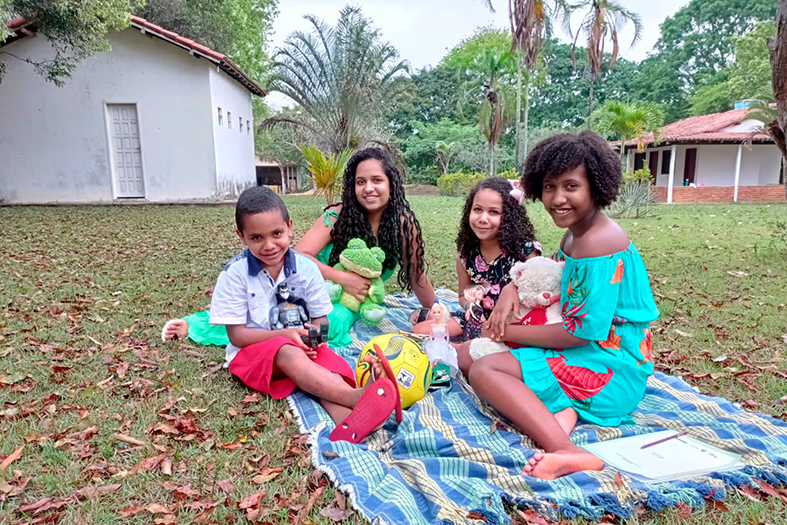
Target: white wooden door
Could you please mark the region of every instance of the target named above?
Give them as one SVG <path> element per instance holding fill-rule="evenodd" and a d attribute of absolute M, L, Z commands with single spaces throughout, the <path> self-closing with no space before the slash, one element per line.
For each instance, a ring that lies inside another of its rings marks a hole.
<path fill-rule="evenodd" d="M 113 173 L 115 178 L 116 198 L 132 198 L 145 197 L 141 150 L 136 105 L 132 104 L 127 105 L 111 104 L 108 106 L 108 114 L 111 139 Z"/>

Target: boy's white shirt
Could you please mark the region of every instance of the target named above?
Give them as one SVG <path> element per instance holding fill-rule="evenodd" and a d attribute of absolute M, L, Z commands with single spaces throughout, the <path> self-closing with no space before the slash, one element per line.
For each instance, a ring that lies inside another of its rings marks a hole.
<path fill-rule="evenodd" d="M 244 324 L 248 328 L 270 331 L 270 310 L 276 303 L 276 293 L 278 286 L 284 282 L 288 284 L 291 296 L 303 299 L 306 303 L 311 319 L 326 316 L 333 309 L 324 280 L 316 264 L 305 256 L 289 248 L 285 258 L 285 263 L 275 281 L 260 262 L 248 249 L 232 258 L 227 264 L 219 276 L 213 292 L 210 311 L 210 325 L 235 325 Z M 229 367 L 230 363 L 241 349 L 229 343 L 226 348 L 225 367 Z"/>

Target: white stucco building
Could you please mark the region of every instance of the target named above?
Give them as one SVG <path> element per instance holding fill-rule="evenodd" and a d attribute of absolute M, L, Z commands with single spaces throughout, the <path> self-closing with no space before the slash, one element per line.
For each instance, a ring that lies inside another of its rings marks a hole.
<path fill-rule="evenodd" d="M 112 50 L 93 55 L 81 63 L 62 88 L 47 82 L 30 65 L 15 59 L 6 59 L 6 74 L 0 86 L 0 203 L 86 203 L 128 200 L 156 202 L 196 201 L 232 198 L 246 187 L 256 184 L 252 108 L 252 95 L 265 96 L 264 91 L 225 56 L 134 16 L 128 29 L 108 35 Z M 9 26 L 16 34 L 0 44 L 2 51 L 37 60 L 53 55 L 46 38 L 36 35 L 34 26 L 18 18 Z"/>
<path fill-rule="evenodd" d="M 747 118 L 748 109 L 742 108 L 720 113 L 688 118 L 664 126 L 659 143 L 655 145 L 652 134 L 646 138 L 646 150 L 640 154 L 636 150 L 636 139 L 625 143 L 628 170 L 648 167 L 653 178 L 655 199 L 669 203 L 698 202 L 784 201 L 785 189 L 780 183 L 781 153 L 771 138 L 763 131 L 761 122 Z"/>

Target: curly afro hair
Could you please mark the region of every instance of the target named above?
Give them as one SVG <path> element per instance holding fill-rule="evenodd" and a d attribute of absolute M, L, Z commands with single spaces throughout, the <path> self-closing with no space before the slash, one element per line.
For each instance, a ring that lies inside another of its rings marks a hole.
<path fill-rule="evenodd" d="M 404 290 L 411 291 L 413 278 L 425 272 L 424 244 L 420 225 L 406 199 L 401 175 L 389 152 L 379 148 L 368 148 L 356 152 L 347 163 L 343 180 L 342 207 L 332 233 L 334 245 L 329 261 L 332 266 L 339 262 L 339 255 L 347 246 L 350 239 L 355 238 L 363 239 L 368 246 L 378 246 L 384 250 L 386 256 L 383 266 L 383 272 L 391 270 L 400 264 L 397 280 L 399 285 Z M 390 190 L 389 201 L 381 217 L 377 239 L 373 234 L 366 209 L 358 202 L 355 192 L 355 178 L 358 165 L 362 162 L 371 159 L 379 160 L 388 179 Z"/>
<path fill-rule="evenodd" d="M 498 240 L 501 250 L 507 255 L 519 260 L 524 260 L 528 255 L 525 251 L 525 243 L 536 241 L 534 228 L 523 206 L 510 194 L 512 187 L 508 180 L 500 177 L 493 177 L 480 180 L 467 196 L 456 241 L 457 250 L 462 258 L 468 260 L 479 246 L 479 240 L 470 225 L 469 218 L 475 196 L 479 191 L 487 189 L 497 192 L 501 196 L 503 203 L 503 208 L 498 235 Z"/>
<path fill-rule="evenodd" d="M 541 200 L 543 181 L 558 177 L 584 164 L 594 203 L 597 208 L 608 207 L 617 197 L 622 180 L 622 172 L 619 158 L 606 142 L 598 134 L 587 130 L 577 134 L 557 134 L 538 143 L 528 156 L 522 178 L 523 189 L 527 198 L 534 200 Z"/>

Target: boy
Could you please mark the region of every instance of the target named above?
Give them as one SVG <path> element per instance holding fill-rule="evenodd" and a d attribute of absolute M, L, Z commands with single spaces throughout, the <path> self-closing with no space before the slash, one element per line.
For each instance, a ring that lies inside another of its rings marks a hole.
<path fill-rule="evenodd" d="M 384 422 L 395 408 L 399 420 L 398 389 L 386 361 L 372 360 L 378 379 L 372 388 L 356 389 L 354 374 L 348 363 L 325 345 L 312 349 L 300 339 L 309 332 L 304 328 L 287 327 L 272 331 L 271 323 L 278 323 L 278 317 L 270 313 L 277 305 L 276 293 L 284 283 L 291 296 L 301 298 L 314 326 L 327 322 L 327 314 L 333 309 L 325 284 L 315 263 L 288 247 L 292 233 L 292 221 L 285 205 L 278 195 L 266 187 L 252 187 L 241 193 L 236 206 L 236 233 L 247 249 L 230 260 L 221 273 L 214 289 L 210 312 L 210 324 L 225 325 L 230 342 L 226 348 L 226 365 L 233 374 L 249 387 L 278 399 L 286 397 L 297 387 L 316 397 L 337 425 L 330 438 L 358 442 Z"/>

